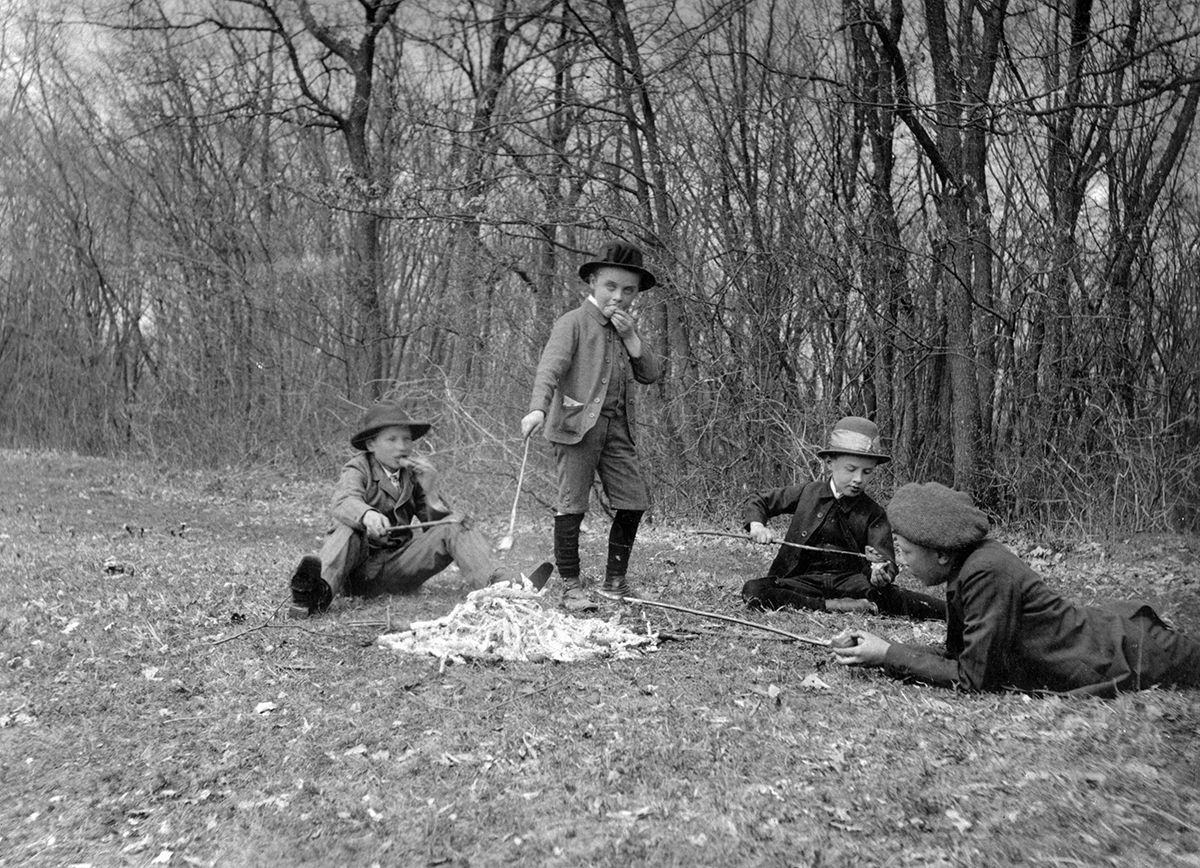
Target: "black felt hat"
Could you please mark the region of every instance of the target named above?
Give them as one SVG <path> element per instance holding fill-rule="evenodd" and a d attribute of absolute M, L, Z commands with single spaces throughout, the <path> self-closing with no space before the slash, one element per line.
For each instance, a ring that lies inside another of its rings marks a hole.
<path fill-rule="evenodd" d="M 360 421 L 357 433 L 351 437 L 350 442 L 353 448 L 360 451 L 366 450 L 366 442 L 381 429 L 391 426 L 407 426 L 414 441 L 430 431 L 431 423 L 425 420 L 412 418 L 399 402 L 381 402 L 368 409 Z"/>
<path fill-rule="evenodd" d="M 639 291 L 644 291 L 658 284 L 656 276 L 643 265 L 643 253 L 638 247 L 622 242 L 614 241 L 607 244 L 596 260 L 586 262 L 578 268 L 579 277 L 586 282 L 594 270 L 603 267 L 613 267 L 635 272 L 640 275 Z"/>

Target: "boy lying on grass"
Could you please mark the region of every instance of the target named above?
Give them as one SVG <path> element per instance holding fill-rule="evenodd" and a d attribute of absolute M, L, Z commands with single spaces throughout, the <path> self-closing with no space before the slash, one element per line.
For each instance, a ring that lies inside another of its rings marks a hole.
<path fill-rule="evenodd" d="M 886 509 L 893 530 L 898 564 L 928 586 L 946 583 L 947 635 L 945 650 L 891 643 L 864 630 L 846 631 L 853 646 L 833 649 L 841 664 L 879 666 L 892 676 L 973 691 L 1012 689 L 1110 696 L 1155 685 L 1200 687 L 1200 643 L 1167 626 L 1149 605 L 1129 601 L 1103 608 L 1074 605 L 1049 588 L 1027 565 L 1001 544 L 986 537 L 989 521 L 966 494 L 934 482 L 901 486 Z"/>
<path fill-rule="evenodd" d="M 343 467 L 332 496 L 331 511 L 334 522 L 318 556 L 304 555 L 291 578 L 292 616 L 301 617 L 325 610 L 337 594 L 373 596 L 385 593 L 410 593 L 455 561 L 464 576 L 475 587 L 516 578 L 516 574 L 494 561 L 487 540 L 461 516 L 452 513 L 432 490 L 433 466 L 426 460 L 411 453 L 414 442 L 431 429 L 428 421 L 412 419 L 399 403 L 379 403 L 366 413 L 350 442 L 356 453 Z M 536 584 L 545 581 L 553 567 L 546 562 L 530 578 Z M 407 529 L 414 522 L 447 521 L 432 527 Z"/>

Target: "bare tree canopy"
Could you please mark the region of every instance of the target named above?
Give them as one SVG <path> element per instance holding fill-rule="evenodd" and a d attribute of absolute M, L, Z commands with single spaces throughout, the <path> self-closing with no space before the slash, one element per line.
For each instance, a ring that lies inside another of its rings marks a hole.
<path fill-rule="evenodd" d="M 1192 7 L 1119 0 L 1115 4 L 866 0 L 814 3 L 616 0 L 64 0 L 10 4 L 1 21 L 0 382 L 5 442 L 105 452 L 187 450 L 203 462 L 316 456 L 362 403 L 395 388 L 449 400 L 499 429 L 514 430 L 549 322 L 579 298 L 579 258 L 614 235 L 643 245 L 664 281 L 643 299 L 643 326 L 664 349 L 669 373 L 648 398 L 644 453 L 661 505 L 700 512 L 751 487 L 807 475 L 827 423 L 845 412 L 873 416 L 890 439 L 898 478 L 937 479 L 970 489 L 999 512 L 1143 528 L 1200 522 L 1200 268 L 1194 125 L 1200 93 L 1200 33 Z"/>

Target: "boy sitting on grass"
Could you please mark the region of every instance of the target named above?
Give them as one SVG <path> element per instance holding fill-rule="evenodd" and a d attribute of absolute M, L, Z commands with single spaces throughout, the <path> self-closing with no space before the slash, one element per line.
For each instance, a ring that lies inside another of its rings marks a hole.
<path fill-rule="evenodd" d="M 450 512 L 432 490 L 433 466 L 411 452 L 414 442 L 430 430 L 430 422 L 411 419 L 399 403 L 379 403 L 366 413 L 350 442 L 356 453 L 343 467 L 332 497 L 331 511 L 334 522 L 318 556 L 304 555 L 291 578 L 292 616 L 301 617 L 325 610 L 338 594 L 373 596 L 386 593 L 411 593 L 454 561 L 474 587 L 517 578 L 515 573 L 495 563 L 485 537 L 469 526 L 465 517 Z M 553 566 L 545 562 L 529 578 L 538 588 L 549 576 Z M 444 524 L 416 529 L 405 529 L 413 520 L 420 522 L 446 520 Z"/>
<path fill-rule="evenodd" d="M 1155 685 L 1200 686 L 1200 643 L 1168 627 L 1150 606 L 1132 601 L 1103 608 L 1074 605 L 1049 588 L 1028 566 L 1001 544 L 986 537 L 989 521 L 966 494 L 933 482 L 901 486 L 886 509 L 894 533 L 898 561 L 928 587 L 946 582 L 947 634 L 945 650 L 891 643 L 866 631 L 850 630 L 843 636 L 856 644 L 834 650 L 840 663 L 883 667 L 889 675 L 972 691 L 1011 689 L 1110 696 Z"/>
<path fill-rule="evenodd" d="M 782 545 L 766 577 L 745 582 L 741 595 L 751 607 L 774 609 L 789 607 L 840 612 L 880 612 L 918 619 L 944 619 L 946 605 L 939 599 L 896 587 L 891 532 L 884 510 L 866 493 L 866 482 L 877 466 L 891 460 L 882 450 L 878 427 L 867 418 L 852 416 L 841 419 L 831 432 L 826 447 L 817 454 L 826 461 L 827 479 L 760 492 L 749 500 L 744 515 L 744 526 L 756 543 L 771 544 L 777 539 L 765 524 L 773 515 L 792 514 L 785 541 L 830 550 L 824 553 Z M 868 557 L 837 552 L 860 552 Z"/>

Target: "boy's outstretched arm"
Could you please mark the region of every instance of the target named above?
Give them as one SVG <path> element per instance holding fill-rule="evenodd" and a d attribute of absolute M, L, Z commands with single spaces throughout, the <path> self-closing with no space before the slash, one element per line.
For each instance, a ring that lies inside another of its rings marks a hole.
<path fill-rule="evenodd" d="M 855 643 L 846 647 L 830 646 L 838 663 L 850 665 L 883 667 L 890 676 L 901 678 L 913 678 L 922 682 L 938 686 L 951 687 L 961 686 L 957 660 L 944 657 L 929 649 L 890 642 L 867 631 L 852 629 L 842 635 Z"/>

